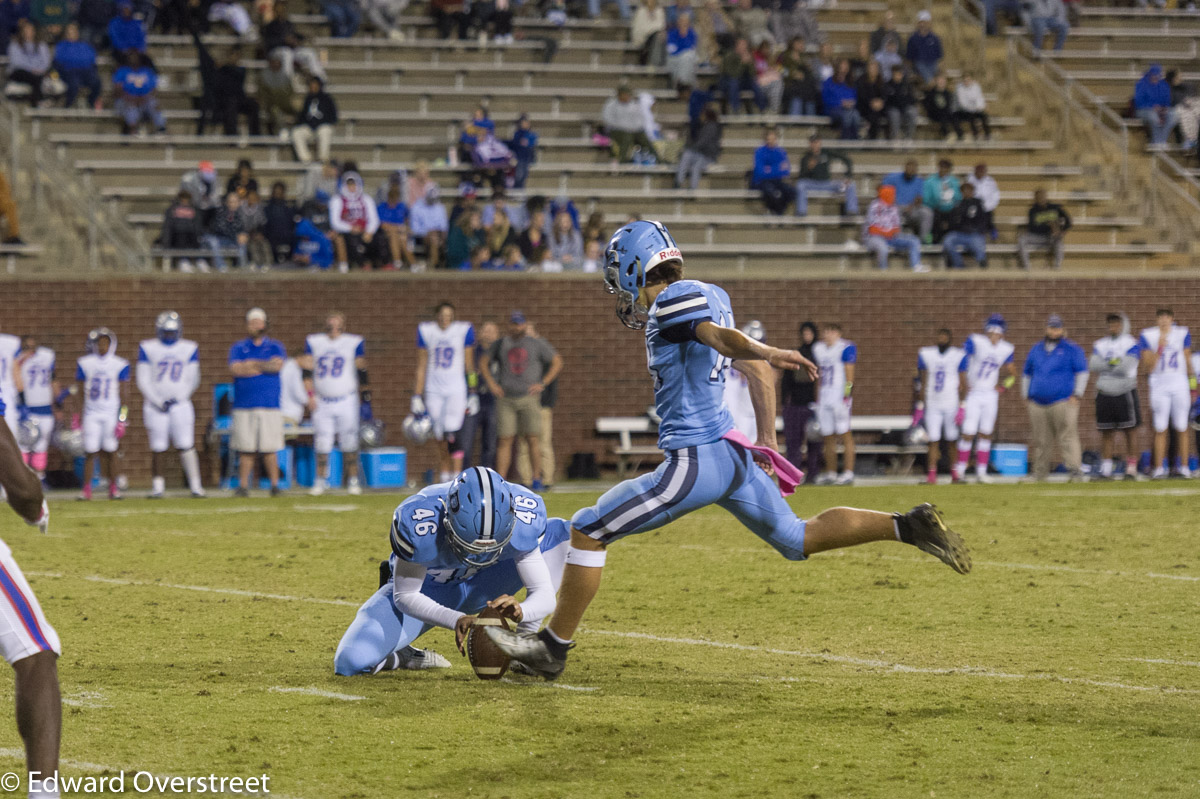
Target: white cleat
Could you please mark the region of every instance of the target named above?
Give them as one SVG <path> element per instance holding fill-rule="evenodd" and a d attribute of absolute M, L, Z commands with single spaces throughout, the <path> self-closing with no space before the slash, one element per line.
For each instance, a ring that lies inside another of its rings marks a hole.
<path fill-rule="evenodd" d="M 451 668 L 452 664 L 447 658 L 430 649 L 416 649 L 410 645 L 397 652 L 400 659 L 400 668 L 407 670 L 445 669 Z"/>
<path fill-rule="evenodd" d="M 49 514 L 49 506 L 44 498 L 39 517 L 35 520 L 26 522 L 29 526 L 37 528 L 40 533 L 44 534 L 48 534 Z"/>
<path fill-rule="evenodd" d="M 994 478 L 990 476 L 987 472 L 978 472 L 976 476 L 978 483 L 983 484 L 992 484 L 995 482 Z"/>
<path fill-rule="evenodd" d="M 816 485 L 821 486 L 833 485 L 836 480 L 836 475 L 831 472 L 823 472 L 816 479 Z"/>
<path fill-rule="evenodd" d="M 324 494 L 327 486 L 325 478 L 317 478 L 308 493 L 311 496 L 318 497 Z"/>
<path fill-rule="evenodd" d="M 359 478 L 355 477 L 348 481 L 347 487 L 347 491 L 349 495 L 357 496 L 362 494 L 363 490 Z"/>
<path fill-rule="evenodd" d="M 1151 479 L 1156 480 L 1166 479 L 1169 475 L 1168 471 L 1162 467 L 1158 467 L 1153 473 Z"/>
<path fill-rule="evenodd" d="M 833 484 L 839 486 L 849 486 L 853 484 L 854 480 L 854 473 L 850 472 L 843 472 L 837 476 Z"/>

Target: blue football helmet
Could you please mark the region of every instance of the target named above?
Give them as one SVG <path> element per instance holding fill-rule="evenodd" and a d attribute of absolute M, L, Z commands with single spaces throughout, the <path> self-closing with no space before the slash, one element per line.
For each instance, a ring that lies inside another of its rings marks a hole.
<path fill-rule="evenodd" d="M 645 285 L 647 273 L 663 263 L 672 260 L 682 261 L 682 253 L 666 227 L 659 222 L 639 220 L 623 226 L 614 233 L 606 249 L 604 278 L 607 292 L 618 296 L 616 312 L 623 324 L 632 329 L 640 330 L 645 328 L 648 318 L 648 308 L 638 303 L 640 289 Z"/>
<path fill-rule="evenodd" d="M 1002 334 L 1005 332 L 1007 327 L 1005 318 L 1000 314 L 996 313 L 989 316 L 985 323 L 984 328 L 986 333 L 998 332 Z"/>
<path fill-rule="evenodd" d="M 156 329 L 157 337 L 164 343 L 172 343 L 176 341 L 180 338 L 182 331 L 182 321 L 180 316 L 177 312 L 173 311 L 165 311 L 159 314 L 156 320 Z"/>
<path fill-rule="evenodd" d="M 511 538 L 515 521 L 512 488 L 493 470 L 483 467 L 472 467 L 463 471 L 452 483 L 446 497 L 445 528 L 449 545 L 459 559 L 468 566 L 483 568 L 494 564 Z"/>

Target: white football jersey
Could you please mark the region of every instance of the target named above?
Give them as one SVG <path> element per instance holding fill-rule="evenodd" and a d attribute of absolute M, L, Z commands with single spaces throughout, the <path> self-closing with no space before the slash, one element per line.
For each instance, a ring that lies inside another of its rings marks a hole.
<path fill-rule="evenodd" d="M 959 373 L 966 361 L 966 352 L 962 349 L 951 345 L 943 353 L 935 346 L 928 346 L 920 349 L 918 355 L 918 369 L 926 372 L 925 383 L 925 402 L 927 407 L 942 407 L 957 406 L 959 402 Z"/>
<path fill-rule="evenodd" d="M 21 375 L 26 406 L 34 413 L 48 414 L 52 412 L 53 396 L 53 382 L 56 358 L 55 352 L 47 347 L 39 347 L 18 366 Z"/>
<path fill-rule="evenodd" d="M 444 331 L 434 320 L 419 323 L 417 334 L 417 347 L 428 351 L 425 382 L 425 391 L 440 394 L 466 394 L 467 388 L 465 365 L 465 348 L 475 345 L 475 332 L 471 323 L 463 321 L 452 322 Z"/>
<path fill-rule="evenodd" d="M 88 354 L 78 359 L 75 379 L 84 382 L 84 415 L 117 416 L 121 405 L 120 388 L 118 383 L 130 380 L 130 366 L 128 360 L 115 355 Z"/>
<path fill-rule="evenodd" d="M 171 400 L 186 401 L 190 399 L 198 384 L 199 371 L 197 342 L 183 338 L 169 344 L 154 338 L 142 341 L 139 346 L 138 359 L 139 364 L 147 364 L 149 368 L 148 379 L 154 394 L 159 401 Z M 139 385 L 142 378 L 139 373 Z"/>
<path fill-rule="evenodd" d="M 311 355 L 313 363 L 312 369 L 314 389 L 318 396 L 326 398 L 339 398 L 356 393 L 359 387 L 355 359 L 365 356 L 365 346 L 362 336 L 344 333 L 333 339 L 325 333 L 315 333 L 306 337 L 305 353 Z"/>
<path fill-rule="evenodd" d="M 1149 376 L 1150 389 L 1176 390 L 1188 388 L 1188 368 L 1186 350 L 1191 348 L 1190 330 L 1186 327 L 1174 325 L 1169 331 L 1162 353 L 1154 370 Z M 1142 350 L 1156 352 L 1160 343 L 1160 330 L 1156 327 L 1143 329 L 1137 346 Z"/>
<path fill-rule="evenodd" d="M 814 363 L 819 367 L 819 399 L 821 404 L 830 405 L 842 402 L 846 380 L 845 364 L 857 363 L 857 347 L 851 340 L 839 339 L 832 347 L 821 340 L 813 344 Z"/>
<path fill-rule="evenodd" d="M 1127 333 L 1123 333 L 1115 337 L 1106 336 L 1095 341 L 1093 347 L 1093 352 L 1103 358 L 1106 362 L 1115 359 L 1121 359 L 1130 354 L 1137 355 L 1138 342 L 1133 336 Z M 1122 376 L 1127 377 L 1136 377 L 1138 366 L 1136 359 L 1124 372 Z"/>
<path fill-rule="evenodd" d="M 733 419 L 735 429 L 752 441 L 756 440 L 758 435 L 756 417 L 752 402 L 747 378 L 739 371 L 731 367 L 725 372 L 724 401 Z"/>
<path fill-rule="evenodd" d="M 0 397 L 6 405 L 13 407 L 17 406 L 17 400 L 14 376 L 14 364 L 21 342 L 18 336 L 0 333 Z"/>
<path fill-rule="evenodd" d="M 973 332 L 964 344 L 963 351 L 968 358 L 967 375 L 970 391 L 994 391 L 997 385 L 999 372 L 1004 365 L 1013 362 L 1015 349 L 1013 344 L 1003 339 L 993 345 L 987 335 Z"/>
<path fill-rule="evenodd" d="M 280 397 L 280 408 L 282 416 L 286 419 L 291 419 L 298 422 L 304 417 L 308 399 L 307 393 L 303 380 L 303 371 L 295 358 L 287 358 L 279 374 L 281 390 Z"/>

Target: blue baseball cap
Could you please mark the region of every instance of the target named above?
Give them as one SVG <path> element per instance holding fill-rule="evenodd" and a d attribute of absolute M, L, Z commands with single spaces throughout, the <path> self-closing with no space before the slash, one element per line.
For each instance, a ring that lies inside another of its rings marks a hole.
<path fill-rule="evenodd" d="M 519 310 L 512 311 L 510 318 L 510 322 L 514 324 L 525 324 L 527 321 L 526 317 L 523 312 Z"/>
<path fill-rule="evenodd" d="M 1064 326 L 1062 317 L 1058 314 L 1051 314 L 1048 319 L 1046 327 L 1051 328 L 1061 328 Z"/>

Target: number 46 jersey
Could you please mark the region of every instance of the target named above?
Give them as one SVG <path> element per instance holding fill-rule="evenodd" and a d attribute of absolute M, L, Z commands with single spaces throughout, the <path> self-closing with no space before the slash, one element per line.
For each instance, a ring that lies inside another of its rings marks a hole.
<path fill-rule="evenodd" d="M 394 558 L 425 567 L 427 571 L 426 585 L 458 583 L 508 560 L 514 560 L 539 547 L 539 542 L 546 529 L 547 514 L 543 499 L 512 484 L 514 523 L 512 537 L 495 563 L 483 569 L 465 566 L 451 549 L 442 530 L 445 511 L 445 498 L 452 483 L 443 483 L 429 486 L 405 500 L 394 512 L 390 535 Z"/>

